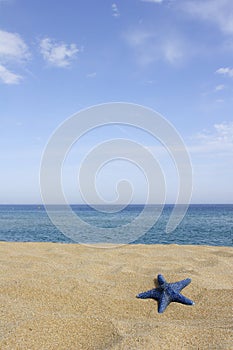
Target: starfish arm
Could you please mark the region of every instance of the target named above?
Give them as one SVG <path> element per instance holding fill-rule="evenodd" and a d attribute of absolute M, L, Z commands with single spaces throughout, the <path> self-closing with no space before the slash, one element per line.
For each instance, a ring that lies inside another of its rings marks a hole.
<path fill-rule="evenodd" d="M 141 293 L 136 296 L 138 298 L 145 299 L 149 298 L 153 299 L 158 300 L 160 296 L 160 291 L 159 293 L 157 289 L 153 289 L 151 290 L 150 290 L 146 292 Z"/>
<path fill-rule="evenodd" d="M 161 286 L 162 285 L 166 284 L 167 283 L 163 275 L 159 274 L 157 277 L 158 284 Z"/>
<path fill-rule="evenodd" d="M 181 294 L 175 294 L 172 299 L 173 302 L 176 302 L 188 305 L 194 305 L 195 303 L 190 299 L 189 299 L 183 295 Z"/>
<path fill-rule="evenodd" d="M 169 284 L 173 290 L 179 293 L 181 290 L 191 283 L 191 279 L 190 278 L 186 278 L 188 279 L 185 279 L 181 281 L 174 283 Z"/>
<path fill-rule="evenodd" d="M 169 299 L 165 293 L 163 293 L 163 294 L 159 301 L 158 302 L 158 313 L 163 313 L 167 307 L 170 303 L 171 302 L 170 297 Z"/>

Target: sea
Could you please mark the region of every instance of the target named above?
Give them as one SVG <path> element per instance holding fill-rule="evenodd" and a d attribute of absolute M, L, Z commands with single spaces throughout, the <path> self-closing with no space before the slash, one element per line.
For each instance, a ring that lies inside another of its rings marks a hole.
<path fill-rule="evenodd" d="M 144 224 L 147 220 L 146 216 L 142 222 L 137 223 L 137 236 L 127 243 L 132 244 L 164 244 L 226 246 L 233 246 L 233 204 L 229 204 L 225 205 L 221 204 L 192 204 L 189 207 L 183 219 L 173 232 L 167 233 L 166 226 L 172 211 L 173 205 L 165 205 L 158 220 L 145 233 Z M 69 243 L 78 243 L 78 240 L 66 235 L 51 221 L 46 209 L 43 205 L 0 205 L 0 241 L 21 242 L 46 242 Z M 144 207 L 143 205 L 129 205 L 122 210 L 111 213 L 103 212 L 86 205 L 72 205 L 72 212 L 84 221 L 88 223 L 98 231 L 99 226 L 103 232 L 111 227 L 115 228 L 120 227 L 122 233 L 122 224 L 124 229 L 124 225 L 128 224 L 140 215 Z M 80 228 L 72 228 L 78 231 Z M 98 236 L 95 241 L 98 242 Z"/>

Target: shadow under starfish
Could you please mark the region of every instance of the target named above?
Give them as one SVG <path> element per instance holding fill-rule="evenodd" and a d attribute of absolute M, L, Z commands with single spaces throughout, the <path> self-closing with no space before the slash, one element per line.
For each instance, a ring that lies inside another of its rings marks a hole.
<path fill-rule="evenodd" d="M 158 283 L 158 287 L 143 293 L 138 294 L 136 298 L 145 299 L 150 298 L 155 300 L 158 301 L 158 311 L 159 313 L 163 313 L 167 307 L 171 302 L 176 302 L 188 305 L 194 305 L 195 303 L 191 300 L 181 294 L 180 295 L 180 291 L 188 285 L 190 284 L 191 280 L 190 278 L 177 282 L 173 283 L 167 283 L 165 279 L 160 273 L 157 278 Z"/>

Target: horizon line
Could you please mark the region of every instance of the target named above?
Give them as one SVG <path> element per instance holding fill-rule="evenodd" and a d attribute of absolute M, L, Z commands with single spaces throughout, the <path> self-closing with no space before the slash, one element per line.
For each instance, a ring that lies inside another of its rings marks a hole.
<path fill-rule="evenodd" d="M 187 203 L 178 203 L 180 204 L 172 203 L 149 203 L 151 204 L 145 203 L 132 203 L 128 204 L 126 203 L 114 204 L 108 203 L 104 204 L 92 203 L 86 204 L 88 203 L 72 203 L 67 205 L 69 206 L 73 206 L 77 205 L 82 206 L 122 206 L 124 205 L 125 207 L 130 206 L 134 206 L 138 205 L 145 206 L 152 206 L 157 205 L 161 206 L 162 205 L 166 206 L 167 205 L 175 206 L 183 205 L 187 205 Z M 0 206 L 5 206 L 9 205 L 14 206 L 21 205 L 30 206 L 44 206 L 42 207 L 51 206 L 66 206 L 67 204 L 55 203 L 51 204 L 35 203 L 0 203 Z M 196 203 L 192 203 L 188 204 L 188 206 L 193 205 L 233 205 L 233 203 L 212 202 L 211 202 L 194 202 Z"/>

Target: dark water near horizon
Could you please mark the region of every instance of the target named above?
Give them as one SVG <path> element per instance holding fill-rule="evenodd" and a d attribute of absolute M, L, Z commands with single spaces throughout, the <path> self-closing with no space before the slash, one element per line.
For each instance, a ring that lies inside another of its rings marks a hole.
<path fill-rule="evenodd" d="M 165 229 L 172 209 L 172 205 L 165 205 L 161 216 L 152 228 L 140 237 L 129 243 L 158 244 L 181 244 L 202 245 L 225 246 L 233 246 L 233 204 L 224 205 L 190 205 L 185 217 L 178 227 L 171 233 L 166 233 Z M 43 205 L 0 205 L 0 241 L 42 242 L 76 243 L 61 233 L 50 220 Z M 111 214 L 102 213 L 84 205 L 75 205 L 71 208 L 79 217 L 97 227 L 109 228 L 110 227 L 118 227 L 130 222 L 139 215 L 144 206 L 140 205 L 130 205 L 123 210 L 117 213 Z"/>

